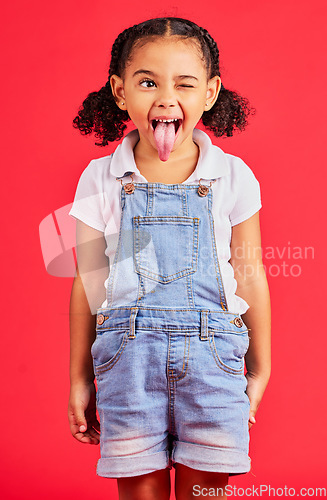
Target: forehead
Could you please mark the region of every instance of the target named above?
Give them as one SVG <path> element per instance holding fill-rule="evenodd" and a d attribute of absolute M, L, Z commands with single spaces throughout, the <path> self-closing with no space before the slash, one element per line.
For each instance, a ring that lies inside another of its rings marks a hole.
<path fill-rule="evenodd" d="M 193 71 L 203 72 L 205 69 L 205 61 L 199 44 L 197 40 L 192 38 L 184 39 L 174 36 L 168 37 L 158 37 L 153 39 L 147 40 L 142 39 L 137 41 L 132 50 L 129 59 L 129 63 L 125 70 L 135 70 L 139 66 L 143 68 L 146 64 L 153 67 L 145 69 L 167 69 L 176 67 L 180 70 L 185 69 L 193 69 Z"/>

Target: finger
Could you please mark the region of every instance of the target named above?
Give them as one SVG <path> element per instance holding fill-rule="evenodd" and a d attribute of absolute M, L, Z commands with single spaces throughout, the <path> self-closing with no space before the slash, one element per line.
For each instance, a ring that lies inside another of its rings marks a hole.
<path fill-rule="evenodd" d="M 257 408 L 252 405 L 251 404 L 249 411 L 249 420 L 250 420 L 254 423 L 256 422 L 255 417 L 257 410 Z"/>
<path fill-rule="evenodd" d="M 89 422 L 87 430 L 84 432 L 80 432 L 77 424 L 74 425 L 72 429 L 72 433 L 75 438 L 79 441 L 85 443 L 95 444 L 99 444 L 100 439 L 100 435 L 98 431 L 92 427 L 92 426 Z"/>
<path fill-rule="evenodd" d="M 253 424 L 257 423 L 256 422 L 255 416 L 252 414 L 251 416 L 250 414 L 249 421 Z"/>
<path fill-rule="evenodd" d="M 90 436 L 93 440 L 93 441 L 97 443 L 100 442 L 100 435 L 95 429 L 91 428 L 86 432 L 88 432 Z"/>
<path fill-rule="evenodd" d="M 68 416 L 70 425 L 70 429 L 72 434 L 74 437 L 79 433 L 81 433 L 81 427 L 83 428 L 78 421 L 75 414 L 74 413 L 70 413 Z M 85 427 L 85 430 L 84 433 L 87 429 L 87 424 L 85 425 L 84 423 Z"/>
<path fill-rule="evenodd" d="M 250 430 L 254 423 L 255 425 L 256 421 L 254 414 L 254 411 L 252 410 L 250 410 L 248 422 L 248 426 L 249 430 Z"/>
<path fill-rule="evenodd" d="M 96 437 L 92 435 L 91 434 L 88 430 L 87 432 L 81 433 L 79 432 L 74 435 L 75 438 L 80 442 L 84 444 L 99 444 L 99 438 Z"/>
<path fill-rule="evenodd" d="M 74 409 L 73 416 L 73 423 L 78 426 L 78 431 L 82 433 L 87 431 L 87 426 L 88 428 L 87 421 L 85 415 L 85 414 L 82 408 L 77 407 Z"/>

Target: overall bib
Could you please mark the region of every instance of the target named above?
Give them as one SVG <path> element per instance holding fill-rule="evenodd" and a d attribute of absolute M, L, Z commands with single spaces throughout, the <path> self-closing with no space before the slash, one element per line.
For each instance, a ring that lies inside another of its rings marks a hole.
<path fill-rule="evenodd" d="M 247 383 L 244 373 L 244 357 L 249 345 L 248 329 L 239 314 L 228 311 L 217 253 L 212 212 L 212 187 L 197 185 L 123 182 L 128 172 L 122 177 L 121 202 L 122 211 L 118 245 L 107 283 L 107 306 L 97 309 L 97 336 L 91 348 L 97 385 L 97 407 L 101 424 L 100 446 L 101 456 L 97 465 L 97 474 L 106 477 L 125 477 L 141 475 L 171 466 L 176 462 L 200 470 L 240 474 L 250 471 L 248 420 L 249 416 L 249 399 L 245 392 Z"/>

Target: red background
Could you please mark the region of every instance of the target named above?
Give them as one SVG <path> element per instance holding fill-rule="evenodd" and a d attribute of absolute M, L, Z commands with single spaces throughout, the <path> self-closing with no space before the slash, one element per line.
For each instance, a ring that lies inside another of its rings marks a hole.
<path fill-rule="evenodd" d="M 221 53 L 222 79 L 225 87 L 237 90 L 248 98 L 257 111 L 246 131 L 232 138 L 212 140 L 225 151 L 241 157 L 253 169 L 261 185 L 263 207 L 261 213 L 263 249 L 273 247 L 274 253 L 313 246 L 314 257 L 298 259 L 288 255 L 265 258 L 272 299 L 273 363 L 272 378 L 257 415 L 257 423 L 251 431 L 252 473 L 230 480 L 239 487 L 269 485 L 273 488 L 326 486 L 326 328 L 323 249 L 325 238 L 322 202 L 326 197 L 325 144 L 324 140 L 326 79 L 324 59 L 326 48 L 325 33 L 326 5 L 323 0 L 300 1 L 292 0 L 219 2 L 212 0 L 201 4 L 180 0 L 177 9 L 172 1 L 127 1 L 122 2 L 71 0 L 48 3 L 37 0 L 8 2 L 2 9 L 2 76 L 1 80 L 2 172 L 1 194 L 4 238 L 2 244 L 3 305 L 1 362 L 2 378 L 1 494 L 4 499 L 89 499 L 94 495 L 117 499 L 116 481 L 95 476 L 95 468 L 100 448 L 80 444 L 70 436 L 67 417 L 69 348 L 68 309 L 72 278 L 53 277 L 46 272 L 39 240 L 39 224 L 47 215 L 72 202 L 79 175 L 91 159 L 110 154 L 118 143 L 103 148 L 95 147 L 93 138 L 82 137 L 71 125 L 78 107 L 89 92 L 100 88 L 106 80 L 111 44 L 124 28 L 149 18 L 170 15 L 189 18 L 208 29 L 217 42 Z M 283 261 L 289 274 L 291 265 L 301 266 L 299 276 L 286 276 L 282 269 Z"/>

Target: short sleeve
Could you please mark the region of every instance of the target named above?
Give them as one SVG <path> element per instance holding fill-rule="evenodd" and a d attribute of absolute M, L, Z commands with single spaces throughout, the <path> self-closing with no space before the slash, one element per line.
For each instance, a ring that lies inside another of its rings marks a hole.
<path fill-rule="evenodd" d="M 101 165 L 93 159 L 81 174 L 77 187 L 72 207 L 68 214 L 71 216 L 100 231 L 104 232 L 106 227 L 103 215 L 104 196 L 103 193 L 103 178 Z"/>
<path fill-rule="evenodd" d="M 236 199 L 235 204 L 230 214 L 231 227 L 242 222 L 254 215 L 262 206 L 260 185 L 254 174 L 248 165 L 244 161 L 237 157 L 238 162 L 234 165 L 233 174 L 235 177 L 234 182 L 236 194 Z"/>

